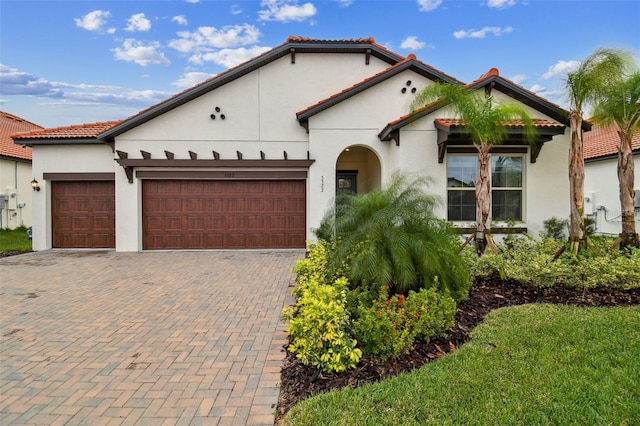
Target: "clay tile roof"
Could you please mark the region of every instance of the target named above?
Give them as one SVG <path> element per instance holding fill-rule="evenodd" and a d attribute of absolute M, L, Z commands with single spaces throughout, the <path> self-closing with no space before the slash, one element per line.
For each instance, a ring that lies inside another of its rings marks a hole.
<path fill-rule="evenodd" d="M 435 123 L 440 126 L 450 128 L 461 127 L 465 126 L 463 120 L 459 119 L 434 119 Z M 562 129 L 566 127 L 562 124 L 544 119 L 532 119 L 534 126 L 540 128 L 557 128 Z M 504 123 L 509 127 L 523 127 L 524 125 L 523 120 L 511 120 Z"/>
<path fill-rule="evenodd" d="M 11 133 L 32 131 L 43 127 L 16 116 L 2 111 L 0 111 L 0 156 L 3 156 L 28 160 L 32 160 L 32 151 L 30 147 L 23 147 L 15 143 L 11 137 Z"/>
<path fill-rule="evenodd" d="M 585 160 L 616 155 L 618 152 L 619 138 L 616 127 L 612 126 L 604 128 L 597 125 L 593 125 L 590 132 L 583 132 L 583 155 Z M 632 150 L 640 153 L 640 133 L 636 133 L 632 140 Z"/>
<path fill-rule="evenodd" d="M 13 133 L 11 137 L 18 140 L 35 139 L 90 139 L 95 138 L 101 133 L 122 122 L 122 120 L 118 120 L 116 121 L 112 121 L 82 124 L 53 128 L 35 130 L 27 132 Z"/>

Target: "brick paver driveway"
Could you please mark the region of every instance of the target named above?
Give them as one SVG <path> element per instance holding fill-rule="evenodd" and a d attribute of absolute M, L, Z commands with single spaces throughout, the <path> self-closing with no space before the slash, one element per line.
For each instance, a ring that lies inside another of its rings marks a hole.
<path fill-rule="evenodd" d="M 272 424 L 279 391 L 280 368 L 284 358 L 285 326 L 280 320 L 282 306 L 293 302 L 289 287 L 294 279 L 290 269 L 304 255 L 304 251 L 237 251 L 117 253 L 109 251 L 48 251 L 0 258 L 0 424 L 193 424 Z"/>

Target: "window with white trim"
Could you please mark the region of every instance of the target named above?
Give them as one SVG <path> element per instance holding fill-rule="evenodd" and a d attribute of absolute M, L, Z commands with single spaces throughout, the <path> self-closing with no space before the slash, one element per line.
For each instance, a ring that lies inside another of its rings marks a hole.
<path fill-rule="evenodd" d="M 491 161 L 492 214 L 493 220 L 510 220 L 523 221 L 524 182 L 524 171 L 525 157 L 520 155 L 491 154 Z M 478 175 L 478 162 L 477 155 L 455 155 L 447 154 L 447 197 L 448 221 L 476 221 L 475 183 Z"/>

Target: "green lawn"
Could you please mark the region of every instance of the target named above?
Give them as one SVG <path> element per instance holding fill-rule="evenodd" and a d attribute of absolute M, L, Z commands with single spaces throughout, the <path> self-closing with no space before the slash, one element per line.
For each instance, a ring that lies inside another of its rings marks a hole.
<path fill-rule="evenodd" d="M 414 372 L 363 387 L 324 394 L 305 400 L 293 408 L 283 422 L 287 425 L 605 425 L 625 425 L 640 424 L 640 307 L 596 308 L 582 308 L 554 305 L 524 305 L 494 311 L 472 334 L 472 340 L 453 353 Z"/>
<path fill-rule="evenodd" d="M 12 230 L 4 229 L 0 229 L 0 252 L 27 251 L 32 251 L 32 242 L 28 239 L 25 227 Z"/>

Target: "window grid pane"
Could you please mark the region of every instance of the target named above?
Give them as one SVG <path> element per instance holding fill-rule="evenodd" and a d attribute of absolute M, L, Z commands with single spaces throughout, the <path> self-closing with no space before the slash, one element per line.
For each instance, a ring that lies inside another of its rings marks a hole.
<path fill-rule="evenodd" d="M 523 220 L 523 181 L 524 157 L 512 155 L 491 156 L 492 214 L 494 220 Z M 447 157 L 448 221 L 476 221 L 476 207 L 474 183 L 478 173 L 477 168 L 477 157 L 468 155 L 451 155 Z"/>

